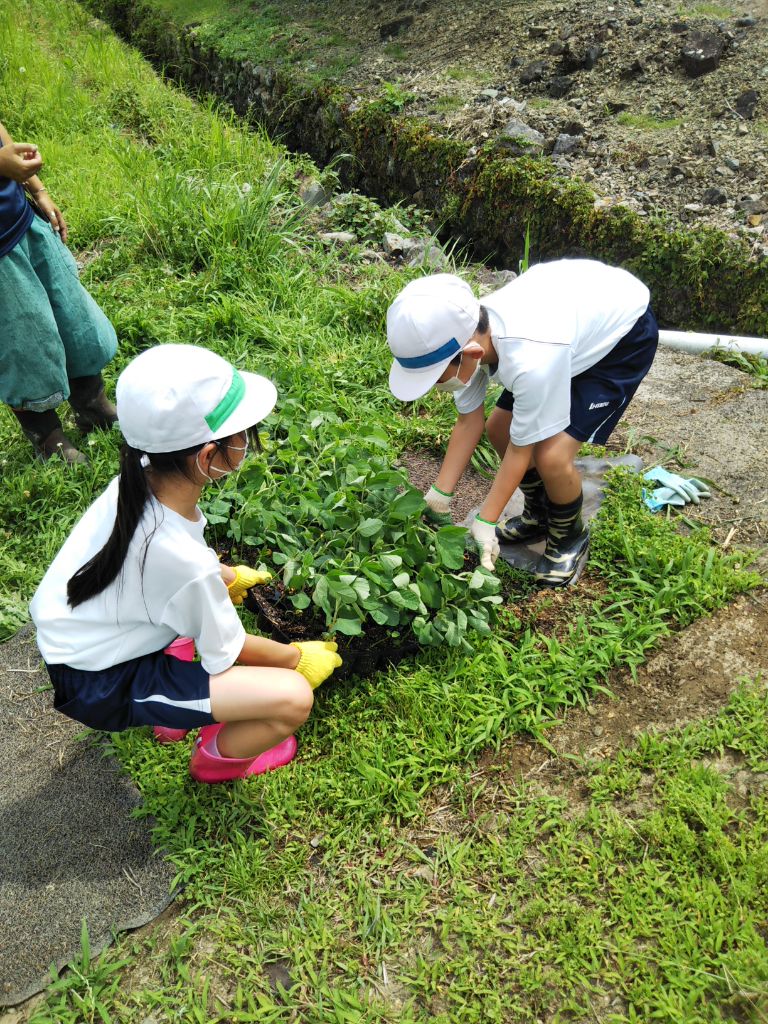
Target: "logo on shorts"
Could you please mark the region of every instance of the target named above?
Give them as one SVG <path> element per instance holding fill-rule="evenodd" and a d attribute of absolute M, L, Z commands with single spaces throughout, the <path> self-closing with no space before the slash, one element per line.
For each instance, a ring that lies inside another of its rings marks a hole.
<path fill-rule="evenodd" d="M 594 403 L 590 403 L 589 410 L 599 409 L 606 407 L 610 404 L 607 400 L 606 402 Z"/>

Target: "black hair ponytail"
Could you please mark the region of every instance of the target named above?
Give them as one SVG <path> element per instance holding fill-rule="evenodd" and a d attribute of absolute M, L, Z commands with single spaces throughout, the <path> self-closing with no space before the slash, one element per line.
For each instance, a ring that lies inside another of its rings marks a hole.
<path fill-rule="evenodd" d="M 124 443 L 120 452 L 120 472 L 115 524 L 105 545 L 69 579 L 67 586 L 68 605 L 74 608 L 104 591 L 119 575 L 122 570 L 130 544 L 152 493 L 143 463 L 144 453 Z M 199 444 L 183 450 L 167 453 L 151 453 L 146 456 L 153 472 L 159 476 L 176 474 L 190 478 L 189 457 L 199 452 L 205 446 Z M 229 467 L 234 469 L 228 453 L 228 446 L 233 437 L 213 441 Z M 147 547 L 155 530 L 147 538 L 143 556 L 146 561 Z M 244 432 L 250 436 L 251 430 Z"/>
<path fill-rule="evenodd" d="M 120 452 L 120 470 L 116 517 L 112 533 L 103 547 L 71 577 L 67 585 L 68 605 L 74 608 L 105 590 L 118 576 L 122 569 L 130 543 L 142 516 L 151 493 L 142 462 L 142 453 L 124 443 Z"/>

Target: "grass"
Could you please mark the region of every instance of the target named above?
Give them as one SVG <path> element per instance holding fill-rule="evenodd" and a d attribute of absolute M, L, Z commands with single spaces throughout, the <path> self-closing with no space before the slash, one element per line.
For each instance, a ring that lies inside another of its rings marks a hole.
<path fill-rule="evenodd" d="M 222 844 L 220 800 L 176 807 L 183 836 L 216 872 L 226 895 L 212 906 L 205 898 L 206 883 L 197 877 L 198 908 L 163 948 L 125 938 L 87 969 L 82 964 L 53 990 L 33 1024 L 100 1018 L 76 1014 L 97 1004 L 119 1021 L 141 1021 L 148 1011 L 162 1020 L 218 1021 L 285 1020 L 372 1022 L 534 1022 L 547 1013 L 553 1022 L 600 1020 L 605 1022 L 766 1020 L 768 971 L 763 932 L 768 905 L 768 803 L 759 788 L 744 787 L 743 777 L 768 770 L 768 701 L 764 687 L 747 681 L 719 715 L 664 737 L 649 734 L 611 759 L 563 770 L 555 782 L 521 783 L 501 760 L 484 769 L 464 766 L 447 792 L 424 803 L 424 815 L 405 826 L 383 819 L 375 829 L 337 831 L 327 818 L 308 817 L 302 792 L 294 805 L 285 786 L 252 804 L 241 786 L 227 802 L 228 818 L 239 820 L 239 836 Z M 144 988 L 118 990 L 116 975 L 136 959 L 150 966 Z M 271 836 L 273 815 L 284 817 L 287 802 L 295 817 L 279 846 Z M 168 777 L 154 789 L 172 799 Z M 278 970 L 283 988 L 269 985 Z M 204 941 L 205 961 L 196 949 Z"/>
<path fill-rule="evenodd" d="M 494 81 L 494 76 L 492 72 L 482 70 L 476 67 L 468 67 L 464 65 L 454 65 L 445 69 L 443 73 L 448 80 L 458 82 L 466 82 L 481 85 L 487 85 Z"/>
<path fill-rule="evenodd" d="M 383 50 L 384 54 L 394 60 L 400 61 L 406 59 L 407 55 L 407 51 L 405 46 L 401 43 L 391 42 L 384 45 Z"/>
<path fill-rule="evenodd" d="M 352 43 L 339 29 L 332 15 L 314 16 L 305 4 L 243 3 L 223 4 L 214 0 L 153 0 L 152 9 L 180 26 L 193 26 L 199 42 L 215 44 L 223 56 L 260 62 L 270 65 L 287 63 L 303 67 L 314 79 L 331 81 L 357 62 Z"/>
<path fill-rule="evenodd" d="M 753 386 L 757 388 L 768 388 L 768 358 L 761 356 L 715 348 L 708 353 L 708 357 L 741 370 L 753 377 Z"/>
<path fill-rule="evenodd" d="M 435 110 L 439 112 L 451 112 L 462 108 L 466 102 L 463 97 L 452 95 L 441 95 L 435 99 L 433 105 Z"/>
<path fill-rule="evenodd" d="M 697 16 L 697 17 L 724 20 L 734 17 L 735 13 L 733 9 L 722 5 L 704 3 L 696 4 L 689 8 L 681 8 L 679 14 L 684 17 Z"/>
<path fill-rule="evenodd" d="M 186 773 L 189 744 L 159 747 L 142 730 L 111 737 L 111 747 L 135 780 L 184 891 L 179 920 L 167 939 L 126 937 L 91 962 L 84 928 L 82 957 L 50 990 L 33 1023 L 182 1021 L 437 1022 L 568 1020 L 713 1022 L 760 1012 L 768 968 L 764 942 L 768 810 L 758 785 L 747 803 L 736 801 L 732 781 L 705 760 L 724 750 L 738 751 L 755 779 L 765 770 L 765 688 L 745 686 L 721 716 L 663 740 L 654 736 L 582 773 L 589 800 L 576 810 L 559 793 L 521 785 L 502 766 L 479 767 L 480 753 L 504 749 L 521 731 L 543 738 L 559 714 L 606 691 L 612 671 L 634 672 L 661 639 L 755 584 L 737 555 L 717 551 L 702 530 L 683 540 L 672 521 L 652 517 L 641 504 L 638 479 L 616 473 L 594 541 L 589 578 L 555 628 L 542 629 L 528 604 L 507 608 L 498 632 L 470 653 L 430 652 L 366 681 L 353 679 L 321 688 L 295 764 L 255 782 L 208 788 L 193 785 Z M 23 20 L 0 13 L 0 102 L 11 133 L 35 139 L 46 160 L 45 181 L 71 220 L 74 246 L 93 255 L 84 280 L 115 323 L 122 346 L 108 373 L 110 388 L 124 363 L 149 343 L 198 342 L 276 380 L 281 394 L 387 430 L 393 458 L 406 445 L 442 445 L 450 425 L 450 406 L 434 398 L 403 411 L 386 391 L 385 309 L 406 278 L 381 265 L 353 267 L 319 245 L 300 212 L 294 164 L 279 147 L 161 82 L 133 52 L 67 0 L 30 0 Z M 94 434 L 87 467 L 35 464 L 7 409 L 0 417 L 4 465 L 0 510 L 6 541 L 0 561 L 0 590 L 12 596 L 5 630 L 14 628 L 37 581 L 75 520 L 116 471 L 119 434 Z M 646 796 L 640 815 L 628 806 L 641 790 Z"/>
<path fill-rule="evenodd" d="M 624 126 L 637 128 L 643 131 L 653 132 L 654 131 L 666 131 L 678 127 L 684 123 L 684 119 L 680 118 L 659 118 L 646 114 L 632 114 L 627 112 L 623 112 L 618 115 L 616 119 L 618 123 Z"/>

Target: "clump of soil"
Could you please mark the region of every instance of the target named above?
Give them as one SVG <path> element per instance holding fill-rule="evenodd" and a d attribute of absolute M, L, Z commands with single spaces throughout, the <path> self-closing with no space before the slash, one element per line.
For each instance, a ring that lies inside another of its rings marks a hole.
<path fill-rule="evenodd" d="M 398 637 L 392 637 L 386 627 L 370 622 L 365 625 L 365 631 L 360 637 L 347 637 L 335 633 L 333 639 L 337 642 L 343 665 L 334 674 L 336 679 L 352 675 L 367 676 L 388 664 L 394 664 L 419 650 L 420 646 L 410 630 L 406 630 Z M 286 590 L 282 583 L 278 582 L 273 585 L 256 587 L 250 591 L 244 600 L 245 607 L 256 615 L 262 627 L 271 633 L 272 639 L 285 643 L 320 639 L 327 631 L 324 616 L 311 608 L 300 614 L 288 603 Z"/>

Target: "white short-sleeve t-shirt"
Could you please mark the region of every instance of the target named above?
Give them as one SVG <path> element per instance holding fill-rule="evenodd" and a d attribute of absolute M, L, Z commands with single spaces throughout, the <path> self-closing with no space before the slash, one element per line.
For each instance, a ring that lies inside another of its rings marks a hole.
<path fill-rule="evenodd" d="M 501 384 L 515 396 L 510 434 L 513 445 L 523 446 L 539 442 L 565 429 L 570 423 L 570 380 L 601 360 L 635 324 L 649 304 L 649 289 L 629 272 L 591 260 L 561 260 L 535 266 L 482 301 L 488 310 L 494 347 L 500 360 L 492 378 L 485 366 L 477 373 L 468 388 L 454 396 L 459 413 L 471 413 L 483 403 L 490 379 Z"/>
<path fill-rule="evenodd" d="M 71 576 L 103 547 L 114 527 L 118 489 L 117 477 L 80 519 L 46 573 L 31 602 L 30 611 L 37 630 L 38 646 L 46 663 L 65 664 L 77 669 L 97 671 L 162 649 L 180 635 L 194 638 L 203 667 L 212 675 L 232 667 L 242 650 L 246 634 L 221 577 L 219 559 L 202 538 L 206 521 L 201 512 L 194 523 L 151 498 L 130 544 L 121 575 L 100 594 L 73 609 L 67 605 L 66 588 Z"/>

